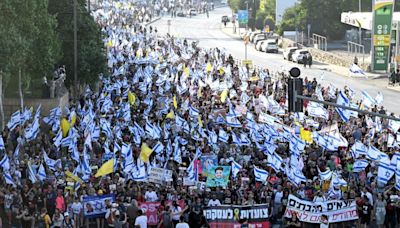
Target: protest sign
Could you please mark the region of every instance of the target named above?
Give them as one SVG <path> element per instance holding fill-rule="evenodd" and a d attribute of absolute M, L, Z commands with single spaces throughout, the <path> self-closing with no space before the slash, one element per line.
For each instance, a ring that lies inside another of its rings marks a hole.
<path fill-rule="evenodd" d="M 172 181 L 172 171 L 167 169 L 152 167 L 154 168 L 151 168 L 148 179 L 149 182 L 155 183 L 163 185 L 167 183 L 168 182 Z"/>
<path fill-rule="evenodd" d="M 207 187 L 218 187 L 216 186 L 226 187 L 228 183 L 229 179 L 230 169 L 232 167 L 228 166 L 211 166 L 208 171 L 207 182 L 206 180 Z"/>
<path fill-rule="evenodd" d="M 298 218 L 303 222 L 312 223 L 320 223 L 320 215 L 327 215 L 330 223 L 349 221 L 358 219 L 355 200 L 332 200 L 324 202 L 313 202 L 302 200 L 298 198 L 293 195 L 289 195 L 287 207 L 284 216 L 290 218 L 292 215 L 292 213 L 297 213 Z"/>
<path fill-rule="evenodd" d="M 91 218 L 104 217 L 105 214 L 107 209 L 106 208 L 106 204 L 111 205 L 111 203 L 115 202 L 115 195 L 113 194 L 109 194 L 107 195 L 95 196 L 91 196 L 83 197 L 83 201 L 84 213 L 85 218 Z"/>
<path fill-rule="evenodd" d="M 244 219 L 248 220 L 249 227 L 255 227 L 266 228 L 270 227 L 270 223 L 268 221 L 268 205 L 264 204 L 257 205 L 248 206 L 232 205 L 226 205 L 211 207 L 204 207 L 203 213 L 207 220 L 211 228 L 237 228 L 241 228 L 240 220 Z"/>
<path fill-rule="evenodd" d="M 198 171 L 203 175 L 201 176 L 208 176 L 208 171 L 210 168 L 210 167 L 218 165 L 218 159 L 216 155 L 212 154 L 213 155 L 202 155 L 200 158 L 201 166 L 201 170 Z"/>
<path fill-rule="evenodd" d="M 158 202 L 143 202 L 139 204 L 139 206 L 140 208 L 145 210 L 148 221 L 147 225 L 148 224 L 150 226 L 155 226 L 157 225 L 159 221 L 158 214 L 158 209 L 160 205 L 160 203 Z M 183 209 L 185 208 L 185 204 L 184 200 L 178 200 L 177 202 L 179 206 Z M 171 208 L 173 201 L 166 201 L 166 205 L 170 206 Z"/>

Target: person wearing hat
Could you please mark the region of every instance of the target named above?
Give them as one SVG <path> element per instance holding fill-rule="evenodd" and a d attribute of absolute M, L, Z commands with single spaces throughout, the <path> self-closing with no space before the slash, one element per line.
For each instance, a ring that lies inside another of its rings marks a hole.
<path fill-rule="evenodd" d="M 63 228 L 72 228 L 79 227 L 75 225 L 73 218 L 71 218 L 69 213 L 67 212 L 65 212 L 64 215 Z"/>

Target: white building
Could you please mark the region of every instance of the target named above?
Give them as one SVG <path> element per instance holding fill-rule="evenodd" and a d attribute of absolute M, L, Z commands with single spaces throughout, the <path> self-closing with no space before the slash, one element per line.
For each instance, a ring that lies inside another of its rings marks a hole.
<path fill-rule="evenodd" d="M 298 2 L 298 0 L 276 0 L 276 19 L 275 17 L 276 24 L 280 24 L 281 21 L 284 13 L 286 9 L 291 7 L 295 5 L 296 2 Z"/>

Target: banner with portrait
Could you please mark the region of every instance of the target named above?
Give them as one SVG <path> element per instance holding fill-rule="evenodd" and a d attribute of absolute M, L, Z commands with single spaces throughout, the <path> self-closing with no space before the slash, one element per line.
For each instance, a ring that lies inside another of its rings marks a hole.
<path fill-rule="evenodd" d="M 313 202 L 302 200 L 298 198 L 293 195 L 289 195 L 287 207 L 285 213 L 285 217 L 291 218 L 292 214 L 296 213 L 300 221 L 310 223 L 320 223 L 320 216 L 325 215 L 328 217 L 329 223 L 341 222 L 354 220 L 358 219 L 358 217 L 355 200 L 331 200 L 323 202 Z"/>
<path fill-rule="evenodd" d="M 247 206 L 233 205 L 226 205 L 211 207 L 206 207 L 203 209 L 203 213 L 209 224 L 211 228 L 240 228 L 242 223 L 246 220 L 250 227 L 269 228 L 270 224 L 268 221 L 268 205 L 264 204 L 260 204 L 258 205 Z"/>
<path fill-rule="evenodd" d="M 107 209 L 107 205 L 111 205 L 115 200 L 115 195 L 113 194 L 109 194 L 107 195 L 103 195 L 89 196 L 83 197 L 83 206 L 84 214 L 85 218 L 91 218 L 104 217 L 106 213 Z"/>
<path fill-rule="evenodd" d="M 210 168 L 210 167 L 218 165 L 218 159 L 217 155 L 211 154 L 209 155 L 202 155 L 200 158 L 201 168 L 202 169 L 198 171 L 203 175 L 201 176 L 207 177 L 208 175 L 208 171 Z"/>
<path fill-rule="evenodd" d="M 207 172 L 208 174 L 206 183 L 207 187 L 224 187 L 224 188 L 228 185 L 230 172 L 231 167 L 229 166 L 211 166 Z"/>

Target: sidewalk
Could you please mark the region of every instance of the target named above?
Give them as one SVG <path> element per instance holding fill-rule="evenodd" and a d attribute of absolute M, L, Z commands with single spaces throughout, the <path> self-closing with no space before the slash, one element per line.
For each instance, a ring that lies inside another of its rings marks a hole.
<path fill-rule="evenodd" d="M 315 61 L 314 60 L 313 68 L 316 68 L 325 71 L 331 72 L 345 76 L 350 77 L 357 77 L 371 79 L 375 79 L 387 77 L 387 74 L 373 73 L 365 72 L 365 76 L 351 76 L 348 68 L 326 63 Z M 227 35 L 235 39 L 241 40 L 239 33 L 238 25 L 236 22 L 236 33 L 233 33 L 233 28 L 232 23 L 229 23 L 225 28 L 222 24 L 221 29 L 221 31 Z M 240 32 L 245 31 L 245 29 L 241 27 Z M 280 49 L 281 53 L 282 52 L 284 50 Z M 399 90 L 397 91 L 400 91 L 400 87 Z"/>

